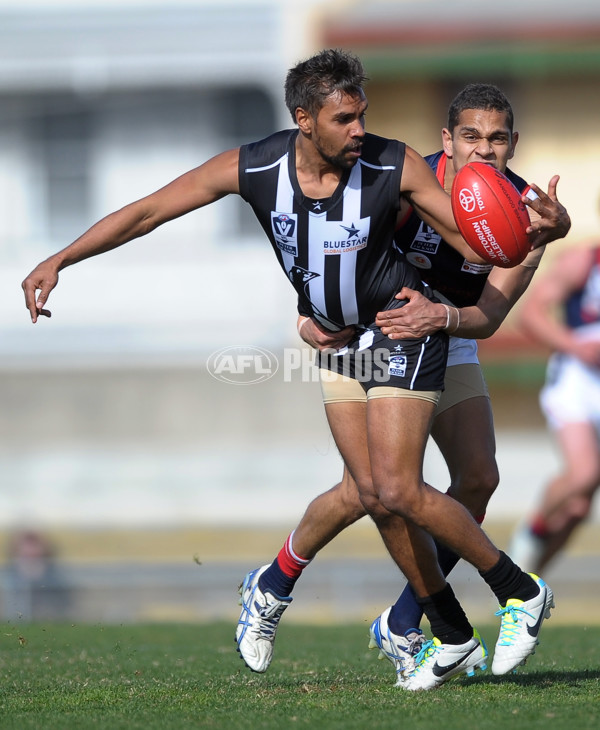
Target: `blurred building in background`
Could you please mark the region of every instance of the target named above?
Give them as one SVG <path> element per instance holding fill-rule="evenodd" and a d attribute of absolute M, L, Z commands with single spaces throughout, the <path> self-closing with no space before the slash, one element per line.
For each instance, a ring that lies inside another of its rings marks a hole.
<path fill-rule="evenodd" d="M 574 219 L 570 240 L 594 234 L 597 220 L 600 100 L 600 5 L 586 0 L 494 4 L 422 0 L 354 2 L 350 0 L 120 0 L 88 1 L 0 0 L 0 399 L 0 529 L 168 529 L 293 525 L 310 499 L 337 480 L 342 468 L 324 420 L 319 390 L 309 367 L 285 367 L 300 344 L 295 329 L 295 299 L 248 207 L 235 196 L 168 224 L 140 241 L 64 272 L 50 303 L 54 318 L 30 325 L 19 284 L 37 262 L 68 243 L 102 216 L 148 193 L 216 153 L 291 125 L 281 89 L 287 68 L 322 47 L 347 47 L 362 57 L 369 75 L 368 130 L 404 140 L 423 154 L 438 150 L 449 101 L 467 81 L 490 81 L 502 87 L 512 101 L 521 138 L 513 167 L 520 175 L 545 187 L 553 173 L 561 173 L 559 195 Z M 510 387 L 497 404 L 508 405 L 509 417 L 498 417 L 502 484 L 489 513 L 503 519 L 513 517 L 515 492 L 541 485 L 557 464 L 536 406 L 534 389 L 511 398 Z M 211 352 L 231 346 L 268 349 L 280 366 L 270 379 L 254 385 L 232 385 L 212 379 L 205 366 Z M 429 480 L 445 489 L 446 470 L 434 451 L 428 461 Z M 500 376 L 522 354 L 518 337 L 510 358 L 499 360 Z M 229 539 L 222 552 L 247 550 L 247 544 Z M 85 553 L 75 546 L 70 557 L 83 559 Z M 490 365 L 499 362 L 492 345 Z"/>
<path fill-rule="evenodd" d="M 9 295 L 10 317 L 4 321 L 1 352 L 5 362 L 31 354 L 32 334 L 24 329 L 18 283 L 24 270 L 72 240 L 103 215 L 151 191 L 222 150 L 268 134 L 285 124 L 281 88 L 287 62 L 282 36 L 287 14 L 276 2 L 135 3 L 24 3 L 0 12 L 0 250 L 4 260 L 2 287 Z M 271 262 L 251 212 L 235 195 L 197 216 L 187 216 L 136 246 L 84 268 L 79 277 L 64 276 L 65 293 L 72 305 L 61 308 L 62 293 L 58 292 L 55 326 L 36 332 L 34 348 L 43 348 L 47 358 L 96 361 L 97 357 L 175 352 L 180 358 L 187 350 L 208 352 L 219 333 L 214 325 L 215 303 L 230 317 L 231 296 L 224 288 L 222 273 L 226 264 L 240 299 L 249 295 L 251 278 Z M 258 311 L 269 310 L 286 282 L 266 288 Z M 251 249 L 239 266 L 231 266 L 241 251 Z M 267 325 L 255 334 L 269 340 Z"/>
<path fill-rule="evenodd" d="M 288 66 L 324 46 L 344 46 L 361 55 L 369 75 L 369 130 L 403 139 L 425 155 L 438 148 L 449 101 L 466 81 L 483 80 L 498 83 L 511 98 L 521 136 L 515 165 L 521 175 L 544 186 L 555 171 L 562 175 L 559 191 L 573 218 L 572 237 L 591 235 L 596 226 L 599 97 L 596 91 L 600 75 L 600 5 L 587 0 L 521 3 L 505 0 L 501 9 L 482 2 L 475 13 L 471 3 L 422 0 L 355 2 L 348 0 L 181 0 L 175 3 L 134 0 L 80 3 L 69 0 L 5 0 L 0 3 L 0 241 L 3 311 L 0 355 L 5 365 L 25 359 L 40 347 L 48 360 L 67 356 L 71 362 L 114 356 L 175 357 L 208 352 L 241 336 L 268 347 L 280 347 L 290 336 L 288 304 L 293 300 L 249 209 L 236 195 L 160 229 L 143 241 L 66 274 L 53 298 L 56 320 L 32 334 L 25 325 L 18 283 L 35 262 L 69 242 L 103 215 L 153 190 L 217 152 L 292 125 L 283 103 L 282 83 Z M 252 295 L 255 316 L 240 318 L 237 305 Z M 221 274 L 226 265 L 228 276 L 227 291 Z"/>

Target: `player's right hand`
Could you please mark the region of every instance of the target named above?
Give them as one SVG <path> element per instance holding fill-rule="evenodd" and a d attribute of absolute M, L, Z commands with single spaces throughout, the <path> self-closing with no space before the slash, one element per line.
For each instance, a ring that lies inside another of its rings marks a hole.
<path fill-rule="evenodd" d="M 316 320 L 312 318 L 300 317 L 298 321 L 298 328 L 301 338 L 312 347 L 319 350 L 324 350 L 331 349 L 338 350 L 347 345 L 356 332 L 354 326 L 348 326 L 341 330 L 336 332 L 329 331 L 322 328 Z"/>
<path fill-rule="evenodd" d="M 48 261 L 44 261 L 35 268 L 26 278 L 22 283 L 22 287 L 25 295 L 25 300 L 26 308 L 29 310 L 32 322 L 36 323 L 39 316 L 51 317 L 50 310 L 43 308 L 50 294 L 58 282 L 58 270 Z M 40 293 L 37 295 L 38 289 Z"/>
<path fill-rule="evenodd" d="M 537 215 L 532 219 L 532 223 L 527 230 L 530 238 L 531 250 L 538 248 L 550 242 L 564 238 L 571 228 L 571 219 L 566 209 L 559 201 L 556 193 L 559 176 L 555 174 L 549 182 L 547 193 L 537 186 L 533 184 L 529 186 L 537 196 L 530 198 L 523 196 L 522 201 L 532 209 Z"/>

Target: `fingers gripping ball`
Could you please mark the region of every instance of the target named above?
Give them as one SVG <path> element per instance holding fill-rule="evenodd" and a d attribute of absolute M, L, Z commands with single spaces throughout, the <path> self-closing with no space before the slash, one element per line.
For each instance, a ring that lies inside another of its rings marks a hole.
<path fill-rule="evenodd" d="M 464 239 L 473 251 L 491 264 L 505 268 L 513 267 L 523 261 L 530 249 L 530 245 L 526 231 L 530 221 L 527 209 L 521 200 L 521 194 L 507 177 L 490 165 L 480 162 L 466 164 L 456 175 L 453 182 L 451 194 L 452 209 L 457 226 Z"/>

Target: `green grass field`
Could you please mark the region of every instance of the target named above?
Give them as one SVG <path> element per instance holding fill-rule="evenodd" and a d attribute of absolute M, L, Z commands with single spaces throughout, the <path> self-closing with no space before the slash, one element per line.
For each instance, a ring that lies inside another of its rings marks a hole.
<path fill-rule="evenodd" d="M 235 652 L 231 623 L 191 625 L 2 625 L 0 645 L 0 728 L 45 730 L 79 728 L 133 729 L 216 728 L 227 730 L 298 728 L 361 730 L 409 729 L 462 730 L 467 725 L 478 730 L 533 728 L 582 730 L 600 727 L 600 627 L 545 627 L 538 652 L 517 674 L 496 678 L 488 671 L 470 679 L 461 677 L 433 692 L 410 694 L 393 687 L 393 670 L 387 661 L 377 661 L 376 651 L 367 651 L 367 625 L 323 627 L 281 624 L 273 665 L 267 674 L 257 675 L 247 670 Z M 481 633 L 489 646 L 494 647 L 496 627 L 485 628 Z"/>

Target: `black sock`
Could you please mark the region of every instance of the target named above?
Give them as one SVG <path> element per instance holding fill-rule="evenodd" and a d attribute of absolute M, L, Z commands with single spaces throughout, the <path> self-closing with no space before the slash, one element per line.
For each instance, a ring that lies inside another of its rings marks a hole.
<path fill-rule="evenodd" d="M 487 571 L 479 571 L 480 575 L 484 579 L 496 596 L 500 605 L 505 607 L 507 600 L 513 598 L 525 601 L 537 596 L 539 587 L 530 575 L 522 571 L 504 552 L 500 550 L 500 558 L 495 566 Z"/>
<path fill-rule="evenodd" d="M 292 591 L 297 579 L 287 576 L 281 569 L 277 561 L 278 560 L 274 560 L 270 567 L 259 577 L 258 586 L 263 592 L 268 591 L 276 598 L 280 599 L 289 597 Z"/>
<path fill-rule="evenodd" d="M 393 606 L 388 618 L 388 625 L 392 632 L 398 635 L 402 635 L 409 629 L 419 628 L 423 611 L 411 586 L 408 582 L 401 595 Z M 442 544 L 435 541 L 439 565 L 445 578 L 450 573 L 460 559 L 458 555 Z"/>
<path fill-rule="evenodd" d="M 463 644 L 473 637 L 473 629 L 455 595 L 451 586 L 447 584 L 443 590 L 433 595 L 416 599 L 430 623 L 433 635 L 445 644 Z"/>
<path fill-rule="evenodd" d="M 438 558 L 438 562 L 444 576 L 447 577 L 452 570 L 460 560 L 459 556 L 449 548 L 436 540 L 435 543 Z"/>

